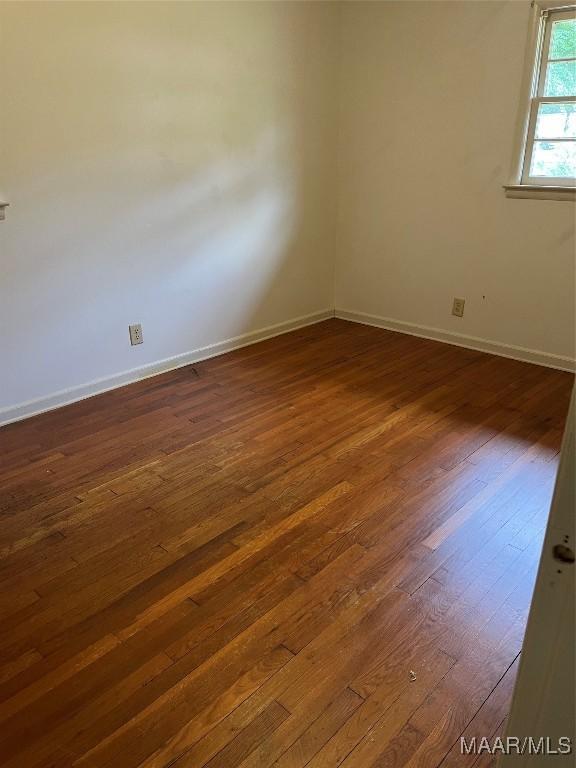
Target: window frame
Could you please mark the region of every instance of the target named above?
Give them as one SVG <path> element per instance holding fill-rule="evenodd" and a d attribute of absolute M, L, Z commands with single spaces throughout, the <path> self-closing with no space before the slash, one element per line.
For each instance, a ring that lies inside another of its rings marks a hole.
<path fill-rule="evenodd" d="M 527 197 L 549 199 L 576 200 L 576 179 L 569 177 L 545 177 L 529 175 L 535 137 L 535 125 L 540 103 L 569 102 L 576 103 L 576 96 L 548 97 L 543 95 L 547 59 L 553 20 L 576 17 L 576 4 L 572 1 L 563 3 L 559 0 L 536 0 L 532 5 L 532 16 L 528 41 L 524 78 L 517 133 L 516 146 L 510 182 L 505 188 L 508 197 Z"/>
<path fill-rule="evenodd" d="M 536 122 L 540 105 L 551 103 L 576 103 L 576 95 L 559 97 L 545 96 L 544 92 L 553 22 L 565 19 L 576 19 L 576 6 L 571 9 L 549 9 L 541 11 L 540 18 L 539 43 L 537 48 L 532 85 L 532 91 L 529 106 L 529 114 L 526 143 L 524 153 L 521 183 L 528 185 L 559 186 L 576 187 L 576 177 L 554 177 L 530 176 L 530 171 L 534 144 L 536 140 Z M 549 139 L 556 141 L 567 141 L 567 139 Z"/>

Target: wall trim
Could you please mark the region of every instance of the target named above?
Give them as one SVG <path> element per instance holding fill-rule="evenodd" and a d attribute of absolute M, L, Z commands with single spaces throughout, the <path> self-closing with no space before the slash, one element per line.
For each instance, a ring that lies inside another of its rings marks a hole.
<path fill-rule="evenodd" d="M 0 409 L 0 427 L 101 394 L 114 389 L 207 359 L 335 317 L 346 320 L 466 348 L 569 372 L 576 372 L 576 359 L 477 337 L 356 311 L 340 309 L 326 309 L 301 316 L 151 363 L 56 392 L 52 394 Z"/>
<path fill-rule="evenodd" d="M 445 343 L 547 367 L 570 372 L 576 372 L 576 360 L 569 357 L 557 355 L 538 350 L 503 343 L 491 340 L 412 323 L 351 310 L 335 309 L 335 317 L 359 323 Z"/>
<path fill-rule="evenodd" d="M 334 309 L 325 309 L 269 326 L 151 363 L 115 374 L 93 380 L 84 384 L 64 389 L 49 395 L 0 409 L 0 427 L 15 422 L 86 399 L 99 394 L 197 362 L 217 356 L 334 317 Z"/>

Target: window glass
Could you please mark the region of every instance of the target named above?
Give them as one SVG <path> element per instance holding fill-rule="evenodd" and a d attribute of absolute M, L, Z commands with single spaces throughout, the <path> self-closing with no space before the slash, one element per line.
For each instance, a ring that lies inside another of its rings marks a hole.
<path fill-rule="evenodd" d="M 576 104 L 568 102 L 564 103 L 557 103 L 540 103 L 536 125 L 536 138 L 548 139 L 561 138 L 576 138 Z"/>
<path fill-rule="evenodd" d="M 533 146 L 532 159 L 530 171 L 530 177 L 550 177 L 563 178 L 576 176 L 576 142 L 570 142 L 535 141 Z"/>
<path fill-rule="evenodd" d="M 576 20 L 566 19 L 552 22 L 551 37 L 549 55 L 549 59 L 554 59 L 576 57 Z"/>
<path fill-rule="evenodd" d="M 570 61 L 554 61 L 548 62 L 546 76 L 544 92 L 544 96 L 560 97 L 576 95 L 576 60 Z"/>

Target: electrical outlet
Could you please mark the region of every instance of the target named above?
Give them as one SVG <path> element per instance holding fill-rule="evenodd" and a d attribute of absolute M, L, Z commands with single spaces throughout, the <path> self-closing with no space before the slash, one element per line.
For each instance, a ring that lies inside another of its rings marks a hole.
<path fill-rule="evenodd" d="M 452 311 L 452 315 L 459 317 L 463 317 L 464 311 L 465 299 L 461 298 L 454 298 L 453 302 Z"/>
<path fill-rule="evenodd" d="M 143 342 L 142 328 L 141 324 L 135 324 L 129 325 L 129 329 L 130 341 L 131 345 L 135 345 L 142 344 Z"/>

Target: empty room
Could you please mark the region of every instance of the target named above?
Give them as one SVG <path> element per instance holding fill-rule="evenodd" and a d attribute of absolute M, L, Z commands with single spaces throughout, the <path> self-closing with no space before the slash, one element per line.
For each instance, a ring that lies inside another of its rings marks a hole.
<path fill-rule="evenodd" d="M 573 766 L 575 743 L 575 546 L 576 194 L 576 7 L 571 0 L 200 0 L 0 1 L 0 767 L 5 768 L 480 768 Z"/>

